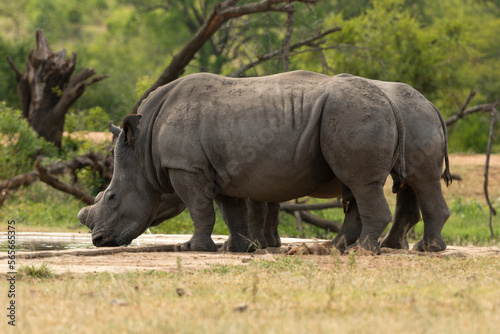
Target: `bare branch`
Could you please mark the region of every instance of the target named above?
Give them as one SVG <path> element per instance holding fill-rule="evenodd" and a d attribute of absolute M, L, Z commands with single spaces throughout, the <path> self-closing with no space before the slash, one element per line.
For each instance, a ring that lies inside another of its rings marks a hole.
<path fill-rule="evenodd" d="M 60 175 L 90 166 L 92 170 L 98 172 L 101 178 L 108 180 L 112 179 L 113 164 L 113 160 L 106 156 L 102 156 L 101 154 L 91 152 L 85 155 L 80 156 L 68 161 L 62 161 L 53 163 L 45 167 L 48 174 L 55 175 Z M 28 173 L 18 175 L 10 179 L 0 183 L 0 205 L 4 201 L 10 190 L 14 190 L 23 186 L 28 186 L 35 182 L 39 179 L 39 175 L 37 171 L 33 171 Z"/>
<path fill-rule="evenodd" d="M 498 106 L 499 102 L 500 101 L 497 101 L 493 103 L 483 104 L 473 107 L 467 109 L 462 112 L 458 112 L 446 120 L 446 123 L 447 127 L 451 127 L 450 126 L 455 124 L 458 120 L 476 112 L 490 112 Z"/>
<path fill-rule="evenodd" d="M 491 119 L 489 133 L 489 138 L 487 146 L 486 158 L 485 169 L 484 178 L 485 176 L 484 183 L 484 191 L 487 203 L 488 203 L 490 213 L 489 218 L 489 225 L 491 240 L 494 241 L 494 234 L 492 222 L 492 215 L 496 215 L 496 211 L 493 206 L 490 200 L 488 192 L 489 165 L 491 151 L 492 147 L 492 143 L 494 138 L 494 128 L 496 117 L 497 109 L 493 108 L 490 115 Z"/>
<path fill-rule="evenodd" d="M 131 113 L 135 114 L 143 100 L 153 91 L 160 86 L 164 85 L 176 79 L 183 73 L 185 68 L 204 44 L 207 41 L 212 37 L 214 33 L 220 29 L 224 23 L 231 19 L 247 15 L 268 11 L 287 11 L 284 9 L 290 2 L 316 3 L 320 0 L 263 0 L 259 2 L 244 4 L 236 7 L 237 0 L 226 0 L 225 2 L 217 4 L 207 18 L 203 25 L 188 43 L 184 47 L 181 51 L 174 56 L 171 62 L 151 87 L 146 90 L 133 107 Z"/>
<path fill-rule="evenodd" d="M 320 210 L 334 208 L 343 208 L 343 204 L 342 203 L 338 201 L 333 201 L 335 202 L 320 203 L 316 204 L 302 204 L 286 202 L 280 203 L 280 209 L 284 211 L 299 211 Z"/>
<path fill-rule="evenodd" d="M 232 72 L 228 77 L 239 77 L 248 70 L 264 62 L 277 57 L 280 55 L 280 49 L 272 52 L 265 55 L 261 56 L 256 60 L 244 66 L 237 70 Z M 304 46 L 309 46 L 316 41 L 334 32 L 341 31 L 341 27 L 335 27 L 310 38 L 291 45 L 290 50 L 294 50 Z"/>
<path fill-rule="evenodd" d="M 16 80 L 18 83 L 20 79 L 22 75 L 22 74 L 17 68 L 13 62 L 10 56 L 6 56 L 7 60 L 12 70 L 15 72 L 16 76 Z"/>
<path fill-rule="evenodd" d="M 306 211 L 299 211 L 301 216 L 303 220 L 304 221 L 308 223 L 332 232 L 339 232 L 342 226 L 341 222 L 332 221 L 318 217 L 311 213 Z"/>
<path fill-rule="evenodd" d="M 467 107 L 470 103 L 473 98 L 475 97 L 476 93 L 474 89 L 472 88 L 469 94 L 469 95 L 460 109 L 458 113 L 459 115 L 463 114 Z"/>
<path fill-rule="evenodd" d="M 293 31 L 294 21 L 295 7 L 291 3 L 288 7 L 288 18 L 286 24 L 287 28 L 285 36 L 282 42 L 282 46 L 280 52 L 283 56 L 283 72 L 288 72 L 289 68 L 290 46 L 291 36 Z M 277 68 L 277 72 L 279 72 L 279 59 L 278 61 Z"/>
<path fill-rule="evenodd" d="M 41 165 L 40 161 L 38 159 L 35 164 L 35 169 L 38 173 L 40 180 L 46 183 L 54 188 L 72 195 L 81 200 L 87 204 L 90 205 L 94 204 L 94 198 L 90 195 L 72 186 L 67 184 L 48 174 L 47 169 Z"/>

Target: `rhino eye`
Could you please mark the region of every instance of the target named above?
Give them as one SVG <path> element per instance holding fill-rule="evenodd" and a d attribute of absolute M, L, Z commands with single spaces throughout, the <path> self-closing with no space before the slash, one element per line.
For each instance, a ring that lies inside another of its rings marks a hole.
<path fill-rule="evenodd" d="M 116 195 L 113 193 L 110 193 L 106 194 L 106 197 L 107 201 L 114 201 L 116 199 Z"/>

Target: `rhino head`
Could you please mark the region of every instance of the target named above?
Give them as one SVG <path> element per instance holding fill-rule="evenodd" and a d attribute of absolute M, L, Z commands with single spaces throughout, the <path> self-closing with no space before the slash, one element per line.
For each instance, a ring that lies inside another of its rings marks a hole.
<path fill-rule="evenodd" d="M 148 227 L 157 225 L 163 221 L 176 215 L 183 211 L 185 206 L 175 194 L 164 194 L 162 199 L 162 193 L 150 184 L 144 167 L 145 153 L 141 149 L 141 132 L 138 126 L 142 115 L 129 115 L 123 120 L 121 129 L 111 124 L 111 132 L 118 137 L 114 153 L 114 171 L 112 179 L 107 189 L 98 194 L 93 205 L 82 208 L 78 215 L 80 222 L 90 228 L 92 235 L 92 241 L 95 246 L 118 246 L 128 244 L 144 232 Z"/>

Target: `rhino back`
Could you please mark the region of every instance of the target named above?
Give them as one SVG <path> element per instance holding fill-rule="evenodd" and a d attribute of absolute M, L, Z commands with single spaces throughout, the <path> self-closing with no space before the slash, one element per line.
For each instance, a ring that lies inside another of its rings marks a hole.
<path fill-rule="evenodd" d="M 301 71 L 261 78 L 232 79 L 208 74 L 193 75 L 186 77 L 167 93 L 154 125 L 153 151 L 160 156 L 162 168 L 204 172 L 208 178 L 215 177 L 222 191 L 233 196 L 261 193 L 262 180 L 271 180 L 275 186 L 267 184 L 269 195 L 266 200 L 285 192 L 308 193 L 334 176 L 322 155 L 319 145 L 319 129 L 323 106 L 328 94 L 327 89 L 331 77 Z M 292 178 L 303 185 L 297 189 L 296 185 L 286 188 Z"/>

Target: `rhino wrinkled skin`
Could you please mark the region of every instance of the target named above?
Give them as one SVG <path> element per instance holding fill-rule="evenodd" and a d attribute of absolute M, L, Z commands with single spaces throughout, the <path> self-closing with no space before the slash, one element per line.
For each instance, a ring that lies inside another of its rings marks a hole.
<path fill-rule="evenodd" d="M 445 175 L 449 177 L 446 142 L 446 129 L 439 113 L 432 104 L 408 85 L 370 80 L 348 75 L 330 76 L 301 71 L 264 77 L 233 79 L 210 74 L 189 75 L 157 89 L 141 104 L 138 115 L 129 115 L 123 121 L 115 149 L 115 170 L 111 183 L 94 204 L 81 210 L 78 219 L 92 230 L 93 243 L 97 246 L 114 246 L 128 244 L 150 226 L 177 212 L 182 205 L 164 215 L 166 194 L 174 194 L 189 210 L 195 227 L 192 239 L 182 245 L 181 250 L 215 251 L 216 247 L 211 238 L 215 217 L 213 201 L 217 202 L 233 236 L 246 233 L 255 220 L 248 217 L 248 212 L 240 208 L 241 203 L 275 203 L 305 196 L 328 198 L 349 194 L 350 200 L 343 229 L 334 242 L 340 249 L 357 241 L 362 248 L 380 253 L 378 239 L 392 218 L 382 187 L 390 173 L 397 186 L 397 205 L 394 224 L 381 246 L 406 248 L 406 231 L 419 220 L 421 210 L 424 222 L 424 237 L 415 247 L 420 250 L 438 251 L 447 247 L 441 237 L 441 230 L 450 213 L 442 195 L 440 181 L 443 170 L 443 157 L 446 161 Z"/>

